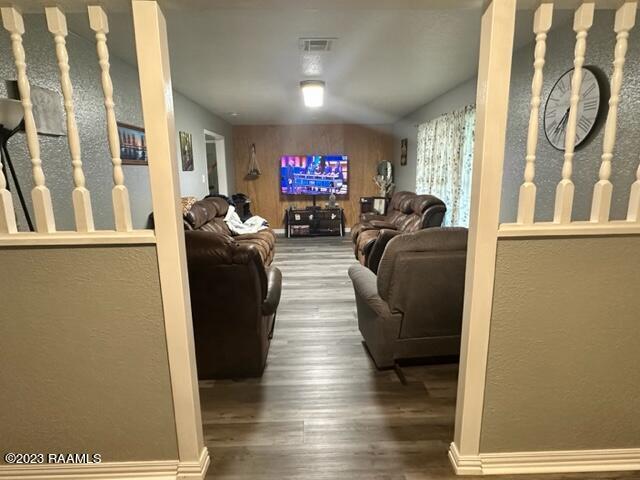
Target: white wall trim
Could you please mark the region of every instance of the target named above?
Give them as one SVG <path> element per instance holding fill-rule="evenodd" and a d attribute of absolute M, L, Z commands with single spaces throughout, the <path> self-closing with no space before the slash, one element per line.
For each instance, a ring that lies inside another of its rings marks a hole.
<path fill-rule="evenodd" d="M 583 450 L 565 451 L 517 452 L 479 454 L 475 456 L 461 456 L 458 451 L 456 445 L 452 442 L 449 452 L 449 458 L 455 470 L 458 475 L 497 475 L 543 473 L 593 472 L 610 471 L 629 471 L 640 470 L 640 448 L 626 449 Z"/>
<path fill-rule="evenodd" d="M 0 235 L 0 246 L 45 246 L 66 245 L 70 246 L 77 245 L 114 245 L 137 244 L 156 244 L 156 238 L 153 230 L 136 230 L 129 232 L 119 232 L 107 230 L 88 232 L 63 231 L 44 234 L 33 232 L 21 232 L 10 234 L 4 234 Z"/>
<path fill-rule="evenodd" d="M 458 382 L 454 441 L 462 457 L 477 456 L 479 452 L 493 295 L 503 167 L 505 147 L 516 6 L 516 0 L 493 0 L 486 8 L 482 16 L 482 21 L 478 72 L 476 138 L 472 180 L 470 224 L 465 279 L 465 291 L 461 341 L 460 368 Z"/>
<path fill-rule="evenodd" d="M 139 70 L 140 90 L 149 161 L 149 170 L 157 245 L 158 267 L 163 310 L 179 458 L 183 465 L 193 465 L 202 461 L 204 442 L 196 366 L 192 319 L 180 198 L 175 125 L 170 70 L 166 21 L 157 1 L 133 0 L 132 5 L 136 48 Z"/>
<path fill-rule="evenodd" d="M 209 465 L 209 456 L 206 448 L 204 448 L 198 462 L 179 462 L 175 460 L 152 461 L 107 462 L 96 464 L 59 465 L 0 465 L 0 480 L 111 480 L 115 478 L 134 480 L 169 480 L 204 479 Z"/>
<path fill-rule="evenodd" d="M 501 224 L 498 233 L 499 237 L 537 237 L 562 236 L 614 235 L 640 234 L 640 222 L 622 221 L 611 221 L 603 223 L 598 223 L 586 221 L 575 221 L 568 224 L 561 224 L 550 222 L 542 222 L 526 225 L 515 223 L 509 223 Z"/>

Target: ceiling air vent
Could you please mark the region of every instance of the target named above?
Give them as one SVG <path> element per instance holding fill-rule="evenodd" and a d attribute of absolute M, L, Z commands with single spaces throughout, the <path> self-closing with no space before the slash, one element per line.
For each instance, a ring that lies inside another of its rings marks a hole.
<path fill-rule="evenodd" d="M 331 51 L 335 38 L 299 38 L 299 47 L 301 51 L 306 52 L 327 52 Z"/>

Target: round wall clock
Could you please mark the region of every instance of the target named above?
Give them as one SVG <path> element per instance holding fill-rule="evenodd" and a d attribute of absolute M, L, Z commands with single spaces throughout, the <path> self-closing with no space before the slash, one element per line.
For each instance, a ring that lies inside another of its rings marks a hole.
<path fill-rule="evenodd" d="M 608 109 L 609 91 L 609 84 L 606 76 L 598 67 L 586 66 L 582 68 L 583 74 L 581 89 L 581 97 L 578 106 L 575 146 L 576 150 L 595 134 L 601 125 Z M 544 130 L 546 138 L 553 147 L 560 151 L 565 151 L 565 140 L 570 106 L 571 86 L 571 80 L 574 69 L 570 69 L 559 78 L 551 89 L 544 108 Z"/>

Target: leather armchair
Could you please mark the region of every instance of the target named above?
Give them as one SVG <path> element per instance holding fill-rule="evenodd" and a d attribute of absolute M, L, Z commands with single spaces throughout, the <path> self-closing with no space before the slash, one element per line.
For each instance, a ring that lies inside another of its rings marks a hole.
<path fill-rule="evenodd" d="M 361 265 L 354 265 L 348 270 L 355 292 L 359 328 L 369 352 L 378 368 L 392 367 L 397 360 L 459 354 L 465 277 L 467 238 L 467 228 L 430 228 L 411 233 L 399 234 L 390 234 L 376 273 Z"/>
<path fill-rule="evenodd" d="M 282 278 L 279 269 L 265 266 L 258 247 L 249 243 L 237 242 L 229 236 L 207 231 L 186 231 L 185 235 L 198 376 L 202 379 L 260 376 L 263 372 L 274 327 L 277 307 L 280 299 Z"/>

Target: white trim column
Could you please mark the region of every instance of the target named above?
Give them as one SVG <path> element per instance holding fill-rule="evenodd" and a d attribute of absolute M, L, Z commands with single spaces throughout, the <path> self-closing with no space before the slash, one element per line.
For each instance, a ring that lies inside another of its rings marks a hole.
<path fill-rule="evenodd" d="M 163 305 L 179 454 L 178 479 L 203 478 L 210 459 L 204 444 L 196 368 L 192 321 L 184 238 L 180 206 L 180 187 L 177 168 L 175 123 L 166 26 L 164 17 L 157 2 L 150 0 L 133 0 L 132 5 L 142 104 L 147 143 L 161 292 Z"/>
<path fill-rule="evenodd" d="M 476 137 L 473 168 L 469 238 L 467 254 L 466 277 L 462 337 L 454 440 L 449 455 L 457 474 L 481 474 L 479 451 L 493 290 L 502 183 L 502 177 L 509 98 L 509 92 L 516 7 L 516 0 L 494 0 L 487 7 L 482 17 L 479 65 L 478 71 Z"/>

